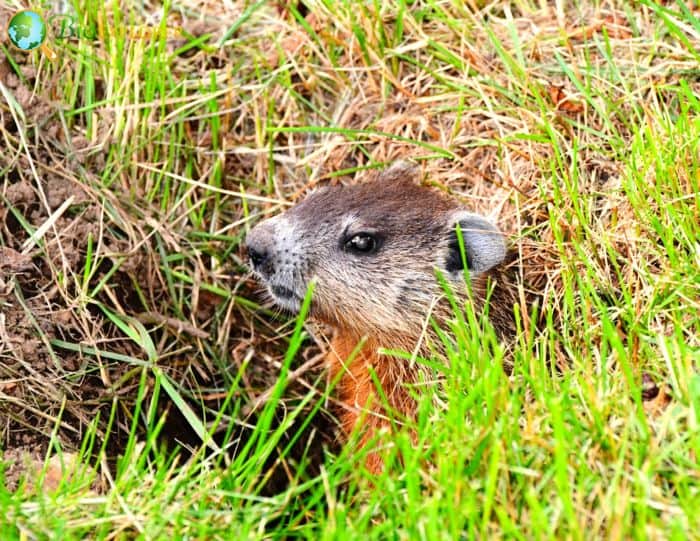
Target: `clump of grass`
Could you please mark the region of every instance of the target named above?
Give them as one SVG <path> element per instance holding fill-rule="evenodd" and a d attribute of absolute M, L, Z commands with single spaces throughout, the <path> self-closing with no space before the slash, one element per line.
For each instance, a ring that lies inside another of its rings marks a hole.
<path fill-rule="evenodd" d="M 6 150 L 0 157 L 0 247 L 29 257 L 0 262 L 0 356 L 0 406 L 4 419 L 1 477 L 15 481 L 10 451 L 28 440 L 40 457 L 77 453 L 56 489 L 27 480 L 11 491 L 0 482 L 0 524 L 9 537 L 132 538 L 325 537 L 686 538 L 698 530 L 700 430 L 700 244 L 700 105 L 696 68 L 700 45 L 698 14 L 682 4 L 582 3 L 566 8 L 527 2 L 466 5 L 424 2 L 193 5 L 185 1 L 145 7 L 74 2 L 78 24 L 97 29 L 98 38 L 56 41 L 57 63 L 0 45 L 9 60 L 1 66 L 0 137 Z M 240 243 L 252 223 L 294 201 L 313 185 L 349 181 L 353 174 L 383 166 L 398 157 L 418 159 L 429 182 L 479 212 L 490 213 L 510 235 L 530 287 L 542 300 L 521 318 L 522 331 L 512 346 L 513 374 L 502 371 L 503 350 L 486 322 L 468 309 L 444 332 L 446 358 L 425 359 L 443 382 L 439 387 L 424 386 L 416 425 L 417 445 L 405 431 L 376 441 L 390 465 L 382 476 L 370 480 L 353 445 L 325 455 L 318 475 L 305 467 L 322 443 L 298 429 L 313 428 L 329 397 L 315 370 L 326 344 L 305 336 L 300 319 L 289 323 L 260 307 L 240 256 Z M 282 472 L 287 488 L 268 494 L 269 465 Z M 161 444 L 176 439 L 192 451 L 189 458 Z M 645 379 L 654 381 L 657 398 L 646 400 Z"/>

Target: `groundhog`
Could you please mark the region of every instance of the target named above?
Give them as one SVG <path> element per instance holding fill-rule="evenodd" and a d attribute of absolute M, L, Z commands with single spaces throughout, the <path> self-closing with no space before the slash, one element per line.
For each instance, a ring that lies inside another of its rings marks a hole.
<path fill-rule="evenodd" d="M 455 200 L 418 182 L 414 168 L 402 161 L 369 181 L 356 185 L 328 187 L 317 190 L 287 212 L 259 223 L 247 235 L 246 243 L 250 265 L 276 305 L 295 314 L 299 311 L 311 280 L 315 280 L 309 316 L 334 328 L 327 360 L 331 378 L 338 381 L 335 391 L 341 427 L 346 438 L 355 428 L 361 428 L 360 445 L 365 445 L 379 428 L 391 425 L 384 404 L 388 404 L 394 416 L 412 418 L 417 405 L 410 387 L 418 381 L 420 364 L 383 353 L 379 349 L 427 352 L 424 347 L 431 314 L 439 320 L 453 314 L 436 274 L 438 270 L 453 287 L 456 296 L 467 303 L 464 265 L 456 228 L 461 229 L 474 306 L 481 311 L 489 290 L 489 318 L 501 338 L 513 334 L 513 295 L 510 287 L 505 287 L 506 241 L 499 229 L 484 217 L 469 212 Z M 369 470 L 377 474 L 384 467 L 377 453 L 368 453 L 366 463 Z M 379 395 L 373 376 L 381 385 L 383 394 Z"/>

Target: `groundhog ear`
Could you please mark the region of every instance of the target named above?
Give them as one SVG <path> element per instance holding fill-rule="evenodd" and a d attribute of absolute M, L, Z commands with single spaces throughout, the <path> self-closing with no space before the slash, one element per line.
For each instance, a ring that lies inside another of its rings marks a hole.
<path fill-rule="evenodd" d="M 449 232 L 448 255 L 446 263 L 446 271 L 451 272 L 462 271 L 464 267 L 457 234 L 457 227 L 460 228 L 463 240 L 467 267 L 472 274 L 482 273 L 501 263 L 506 258 L 506 245 L 504 237 L 498 228 L 482 216 L 461 211 L 456 214 Z"/>
<path fill-rule="evenodd" d="M 389 167 L 381 173 L 381 176 L 384 181 L 398 181 L 418 183 L 420 179 L 420 168 L 415 164 L 405 160 L 400 160 L 392 163 Z"/>

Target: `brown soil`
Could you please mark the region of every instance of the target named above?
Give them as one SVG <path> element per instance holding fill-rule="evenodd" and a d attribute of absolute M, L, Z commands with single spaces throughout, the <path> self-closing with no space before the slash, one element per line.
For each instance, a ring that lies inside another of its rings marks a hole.
<path fill-rule="evenodd" d="M 120 235 L 118 224 L 107 218 L 95 193 L 71 180 L 75 176 L 62 174 L 65 168 L 79 169 L 80 161 L 75 158 L 79 141 L 61 142 L 57 145 L 34 149 L 31 162 L 24 156 L 0 155 L 0 168 L 4 173 L 0 187 L 0 391 L 0 444 L 6 453 L 22 450 L 34 456 L 45 456 L 53 433 L 63 449 L 77 450 L 88 426 L 96 420 L 100 437 L 105 438 L 104 429 L 113 401 L 129 395 L 134 382 L 126 373 L 133 367 L 104 359 L 97 366 L 96 359 L 75 350 L 78 344 L 126 355 L 138 353 L 133 345 L 121 339 L 112 342 L 116 335 L 114 325 L 93 305 L 76 311 L 77 290 L 57 281 L 57 276 L 79 274 L 84 267 L 89 239 L 101 238 L 111 255 L 101 260 L 89 283 L 92 288 L 109 272 L 115 271 L 110 282 L 111 290 L 127 313 L 140 311 L 132 285 L 135 278 L 133 270 L 143 264 L 143 250 L 132 250 Z M 23 111 L 31 118 L 45 117 L 45 104 L 26 95 L 26 88 L 12 75 L 7 75 L 4 81 L 22 102 Z M 118 452 L 128 420 L 117 407 L 117 430 L 109 438 L 109 449 Z M 69 204 L 38 243 L 31 242 L 29 231 L 38 229 L 69 200 Z M 12 120 L 4 116 L 6 129 L 12 132 Z M 108 305 L 115 306 L 106 293 L 101 297 Z M 126 260 L 119 255 L 130 252 Z"/>

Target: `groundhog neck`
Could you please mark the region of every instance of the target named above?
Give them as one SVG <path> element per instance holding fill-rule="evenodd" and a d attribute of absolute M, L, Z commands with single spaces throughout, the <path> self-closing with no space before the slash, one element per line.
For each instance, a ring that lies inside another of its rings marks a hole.
<path fill-rule="evenodd" d="M 330 374 L 334 381 L 338 377 L 336 392 L 338 400 L 338 414 L 343 431 L 348 435 L 358 426 L 361 431 L 360 441 L 363 446 L 381 427 L 389 427 L 390 423 L 386 405 L 393 411 L 394 420 L 400 423 L 402 414 L 405 418 L 413 418 L 417 405 L 407 387 L 416 382 L 417 367 L 409 361 L 378 353 L 380 345 L 370 339 L 357 348 L 361 340 L 353 334 L 338 329 L 331 343 L 331 351 L 328 358 Z M 376 455 L 370 455 L 367 460 L 367 465 L 370 470 L 381 469 L 381 461 Z M 377 382 L 381 387 L 381 395 L 377 390 Z"/>

